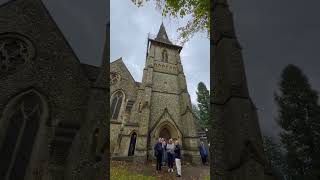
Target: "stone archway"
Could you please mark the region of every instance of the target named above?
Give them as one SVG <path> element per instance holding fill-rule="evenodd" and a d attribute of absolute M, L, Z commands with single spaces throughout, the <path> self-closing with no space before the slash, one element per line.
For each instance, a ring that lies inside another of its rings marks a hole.
<path fill-rule="evenodd" d="M 162 129 L 159 133 L 159 137 L 164 138 L 166 140 L 170 139 L 171 138 L 171 134 L 169 130 L 166 128 L 162 128 Z"/>
<path fill-rule="evenodd" d="M 155 128 L 155 132 L 154 134 L 156 139 L 160 138 L 158 137 L 165 138 L 167 140 L 171 138 L 174 139 L 181 139 L 182 136 L 180 132 L 177 127 L 170 122 L 168 121 L 166 121 L 160 124 Z"/>

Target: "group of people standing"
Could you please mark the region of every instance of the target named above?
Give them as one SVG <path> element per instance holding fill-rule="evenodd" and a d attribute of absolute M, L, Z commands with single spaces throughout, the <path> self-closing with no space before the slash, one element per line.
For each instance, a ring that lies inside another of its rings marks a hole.
<path fill-rule="evenodd" d="M 167 143 L 164 138 L 159 138 L 157 143 L 155 144 L 154 149 L 154 154 L 157 160 L 156 170 L 159 172 L 161 171 L 161 167 L 167 164 L 168 168 L 168 172 L 174 172 L 173 167 L 175 162 L 176 167 L 177 171 L 177 177 L 181 177 L 181 147 L 178 140 L 173 141 L 172 139 L 169 139 Z M 207 150 L 203 142 L 204 141 L 201 141 L 199 146 L 199 150 L 201 158 L 203 165 L 206 165 L 208 154 Z"/>
<path fill-rule="evenodd" d="M 156 169 L 157 171 L 161 171 L 161 168 L 166 162 L 168 166 L 168 172 L 174 172 L 173 167 L 175 162 L 176 167 L 177 171 L 177 177 L 181 177 L 181 148 L 178 140 L 173 141 L 172 139 L 169 139 L 167 144 L 164 138 L 159 138 L 158 142 L 156 143 L 154 147 L 154 151 L 157 161 Z"/>

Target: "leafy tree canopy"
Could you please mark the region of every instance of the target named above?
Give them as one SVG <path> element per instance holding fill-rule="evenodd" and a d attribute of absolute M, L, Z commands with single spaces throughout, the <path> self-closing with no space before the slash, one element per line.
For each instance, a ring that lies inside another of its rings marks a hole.
<path fill-rule="evenodd" d="M 197 98 L 199 111 L 199 116 L 201 123 L 201 124 L 203 128 L 208 128 L 209 130 L 210 124 L 210 103 L 210 95 L 209 91 L 206 86 L 203 82 L 201 82 L 198 84 L 198 88 L 196 94 L 197 94 Z"/>
<path fill-rule="evenodd" d="M 152 0 L 156 2 L 156 8 L 162 12 L 162 16 L 167 17 L 167 16 L 177 18 L 191 17 L 186 24 L 187 25 L 182 26 L 177 29 L 179 35 L 178 40 L 183 44 L 193 37 L 194 34 L 198 32 L 206 32 L 209 39 L 210 18 L 209 14 L 210 10 L 210 0 Z M 139 7 L 143 5 L 146 1 L 147 2 L 151 0 L 130 0 Z"/>
<path fill-rule="evenodd" d="M 283 130 L 280 135 L 282 143 L 287 152 L 286 156 L 290 174 L 294 179 L 312 179 L 311 177 L 320 172 L 320 120 L 320 107 L 318 104 L 318 95 L 316 91 L 312 89 L 307 77 L 305 76 L 300 68 L 294 65 L 288 65 L 283 71 L 281 75 L 280 86 L 280 93 L 275 95 L 275 100 L 278 106 L 278 117 L 277 122 Z"/>

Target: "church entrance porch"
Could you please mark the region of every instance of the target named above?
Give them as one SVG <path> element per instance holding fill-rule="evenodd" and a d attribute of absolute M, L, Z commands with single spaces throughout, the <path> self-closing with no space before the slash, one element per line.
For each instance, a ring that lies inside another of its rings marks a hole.
<path fill-rule="evenodd" d="M 165 139 L 167 142 L 171 137 L 170 131 L 166 128 L 163 128 L 160 132 L 159 138 L 160 137 L 161 137 Z"/>
<path fill-rule="evenodd" d="M 155 141 L 157 141 L 160 137 L 165 139 L 167 141 L 172 138 L 177 140 L 181 138 L 181 134 L 175 126 L 169 122 L 163 122 L 159 127 L 155 129 Z"/>

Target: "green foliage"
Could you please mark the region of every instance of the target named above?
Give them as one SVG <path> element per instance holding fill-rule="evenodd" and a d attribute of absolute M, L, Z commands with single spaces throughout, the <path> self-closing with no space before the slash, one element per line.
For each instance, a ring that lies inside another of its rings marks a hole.
<path fill-rule="evenodd" d="M 203 180 L 210 180 L 210 176 L 205 176 Z"/>
<path fill-rule="evenodd" d="M 203 82 L 201 82 L 198 84 L 197 93 L 197 97 L 199 112 L 199 116 L 200 124 L 202 128 L 208 128 L 209 130 L 210 124 L 210 108 L 209 110 L 210 104 L 210 96 L 209 91 L 206 86 Z"/>
<path fill-rule="evenodd" d="M 288 173 L 287 170 L 287 164 L 286 162 L 284 153 L 281 150 L 281 145 L 276 143 L 272 137 L 267 136 L 263 136 L 263 141 L 265 156 L 266 154 L 267 159 L 271 166 L 271 169 L 276 179 L 280 180 L 284 180 Z"/>
<path fill-rule="evenodd" d="M 161 11 L 163 16 L 168 16 L 172 17 L 177 18 L 191 17 L 185 26 L 180 26 L 177 30 L 179 33 L 179 41 L 183 44 L 191 38 L 195 33 L 200 32 L 206 32 L 208 37 L 209 37 L 210 20 L 209 16 L 210 8 L 210 0 L 152 0 L 156 2 L 156 7 Z M 143 6 L 144 0 L 130 0 L 138 6 Z M 151 0 L 146 0 L 145 1 L 149 1 Z"/>
<path fill-rule="evenodd" d="M 280 95 L 275 94 L 275 100 L 279 108 L 278 112 L 279 116 L 277 120 L 278 123 L 283 130 L 280 135 L 281 141 L 287 152 L 286 157 L 290 174 L 293 179 L 312 179 L 313 174 L 319 170 L 320 143 L 320 107 L 318 104 L 318 93 L 312 89 L 307 78 L 299 68 L 293 65 L 288 65 L 282 72 L 280 84 Z"/>
<path fill-rule="evenodd" d="M 194 116 L 195 114 L 196 122 L 198 127 L 203 127 L 203 124 L 201 124 L 200 117 L 200 112 L 198 106 L 196 104 L 192 104 L 192 109 Z"/>

